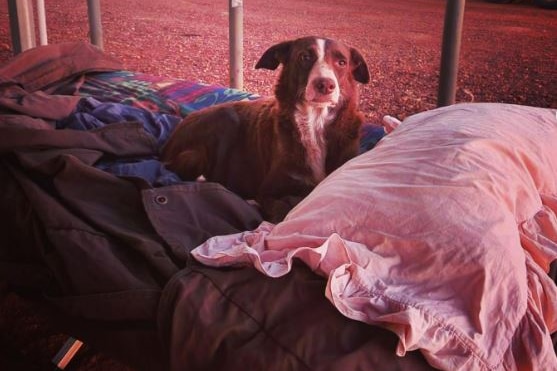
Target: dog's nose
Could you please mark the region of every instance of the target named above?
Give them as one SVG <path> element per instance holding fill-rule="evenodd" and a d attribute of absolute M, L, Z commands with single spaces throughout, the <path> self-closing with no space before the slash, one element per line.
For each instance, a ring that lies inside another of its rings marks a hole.
<path fill-rule="evenodd" d="M 332 93 L 336 87 L 335 81 L 329 78 L 316 78 L 313 83 L 315 90 L 324 95 L 328 95 Z"/>

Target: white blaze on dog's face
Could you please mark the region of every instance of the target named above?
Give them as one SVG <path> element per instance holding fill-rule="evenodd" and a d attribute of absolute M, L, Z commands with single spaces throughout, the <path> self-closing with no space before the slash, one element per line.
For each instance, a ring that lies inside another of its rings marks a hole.
<path fill-rule="evenodd" d="M 347 64 L 346 58 L 339 50 L 333 57 L 330 50 L 326 50 L 326 40 L 322 39 L 316 39 L 315 52 L 315 61 L 309 73 L 307 83 L 305 89 L 305 101 L 310 104 L 315 104 L 319 106 L 334 106 L 339 102 L 340 94 L 339 82 L 336 75 L 333 67 L 334 63 L 339 63 L 343 66 Z"/>

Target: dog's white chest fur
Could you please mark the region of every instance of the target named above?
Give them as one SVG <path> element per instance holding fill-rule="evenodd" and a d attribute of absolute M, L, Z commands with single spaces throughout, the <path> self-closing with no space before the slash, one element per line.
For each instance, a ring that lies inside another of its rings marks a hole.
<path fill-rule="evenodd" d="M 329 107 L 321 107 L 309 105 L 301 105 L 296 108 L 295 119 L 299 132 L 301 141 L 306 150 L 306 161 L 311 169 L 315 181 L 319 182 L 325 178 L 326 174 L 325 168 L 326 154 L 326 148 L 325 129 L 327 125 L 334 117 L 334 113 L 331 112 Z"/>

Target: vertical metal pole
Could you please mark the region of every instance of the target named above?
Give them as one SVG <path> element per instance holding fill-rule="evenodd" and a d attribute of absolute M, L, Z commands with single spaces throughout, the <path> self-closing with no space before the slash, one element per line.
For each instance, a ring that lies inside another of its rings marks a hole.
<path fill-rule="evenodd" d="M 103 34 L 101 21 L 100 2 L 99 0 L 87 0 L 90 37 L 91 43 L 97 46 L 101 49 L 104 49 L 103 42 Z"/>
<path fill-rule="evenodd" d="M 10 29 L 12 37 L 12 43 L 14 50 L 14 54 L 17 54 L 25 50 L 32 48 L 36 46 L 33 12 L 33 8 L 31 0 L 8 0 L 8 4 L 10 24 Z"/>
<path fill-rule="evenodd" d="M 230 59 L 230 87 L 241 90 L 243 89 L 243 0 L 229 0 L 229 37 Z"/>
<path fill-rule="evenodd" d="M 465 0 L 447 0 L 446 4 L 442 48 L 438 101 L 438 107 L 455 104 L 458 65 L 461 40 L 461 35 L 465 4 Z"/>
<path fill-rule="evenodd" d="M 37 11 L 39 30 L 39 39 L 40 45 L 46 45 L 48 44 L 47 33 L 46 20 L 45 5 L 44 0 L 37 0 L 36 5 L 37 3 Z"/>

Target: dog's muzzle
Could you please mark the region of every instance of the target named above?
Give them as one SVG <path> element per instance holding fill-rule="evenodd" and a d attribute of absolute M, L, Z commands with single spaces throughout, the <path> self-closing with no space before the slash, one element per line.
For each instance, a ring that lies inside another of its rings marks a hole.
<path fill-rule="evenodd" d="M 339 90 L 338 83 L 335 79 L 328 77 L 316 77 L 309 82 L 306 91 L 306 101 L 310 104 L 322 105 L 329 106 L 333 106 L 338 103 L 340 94 Z"/>

